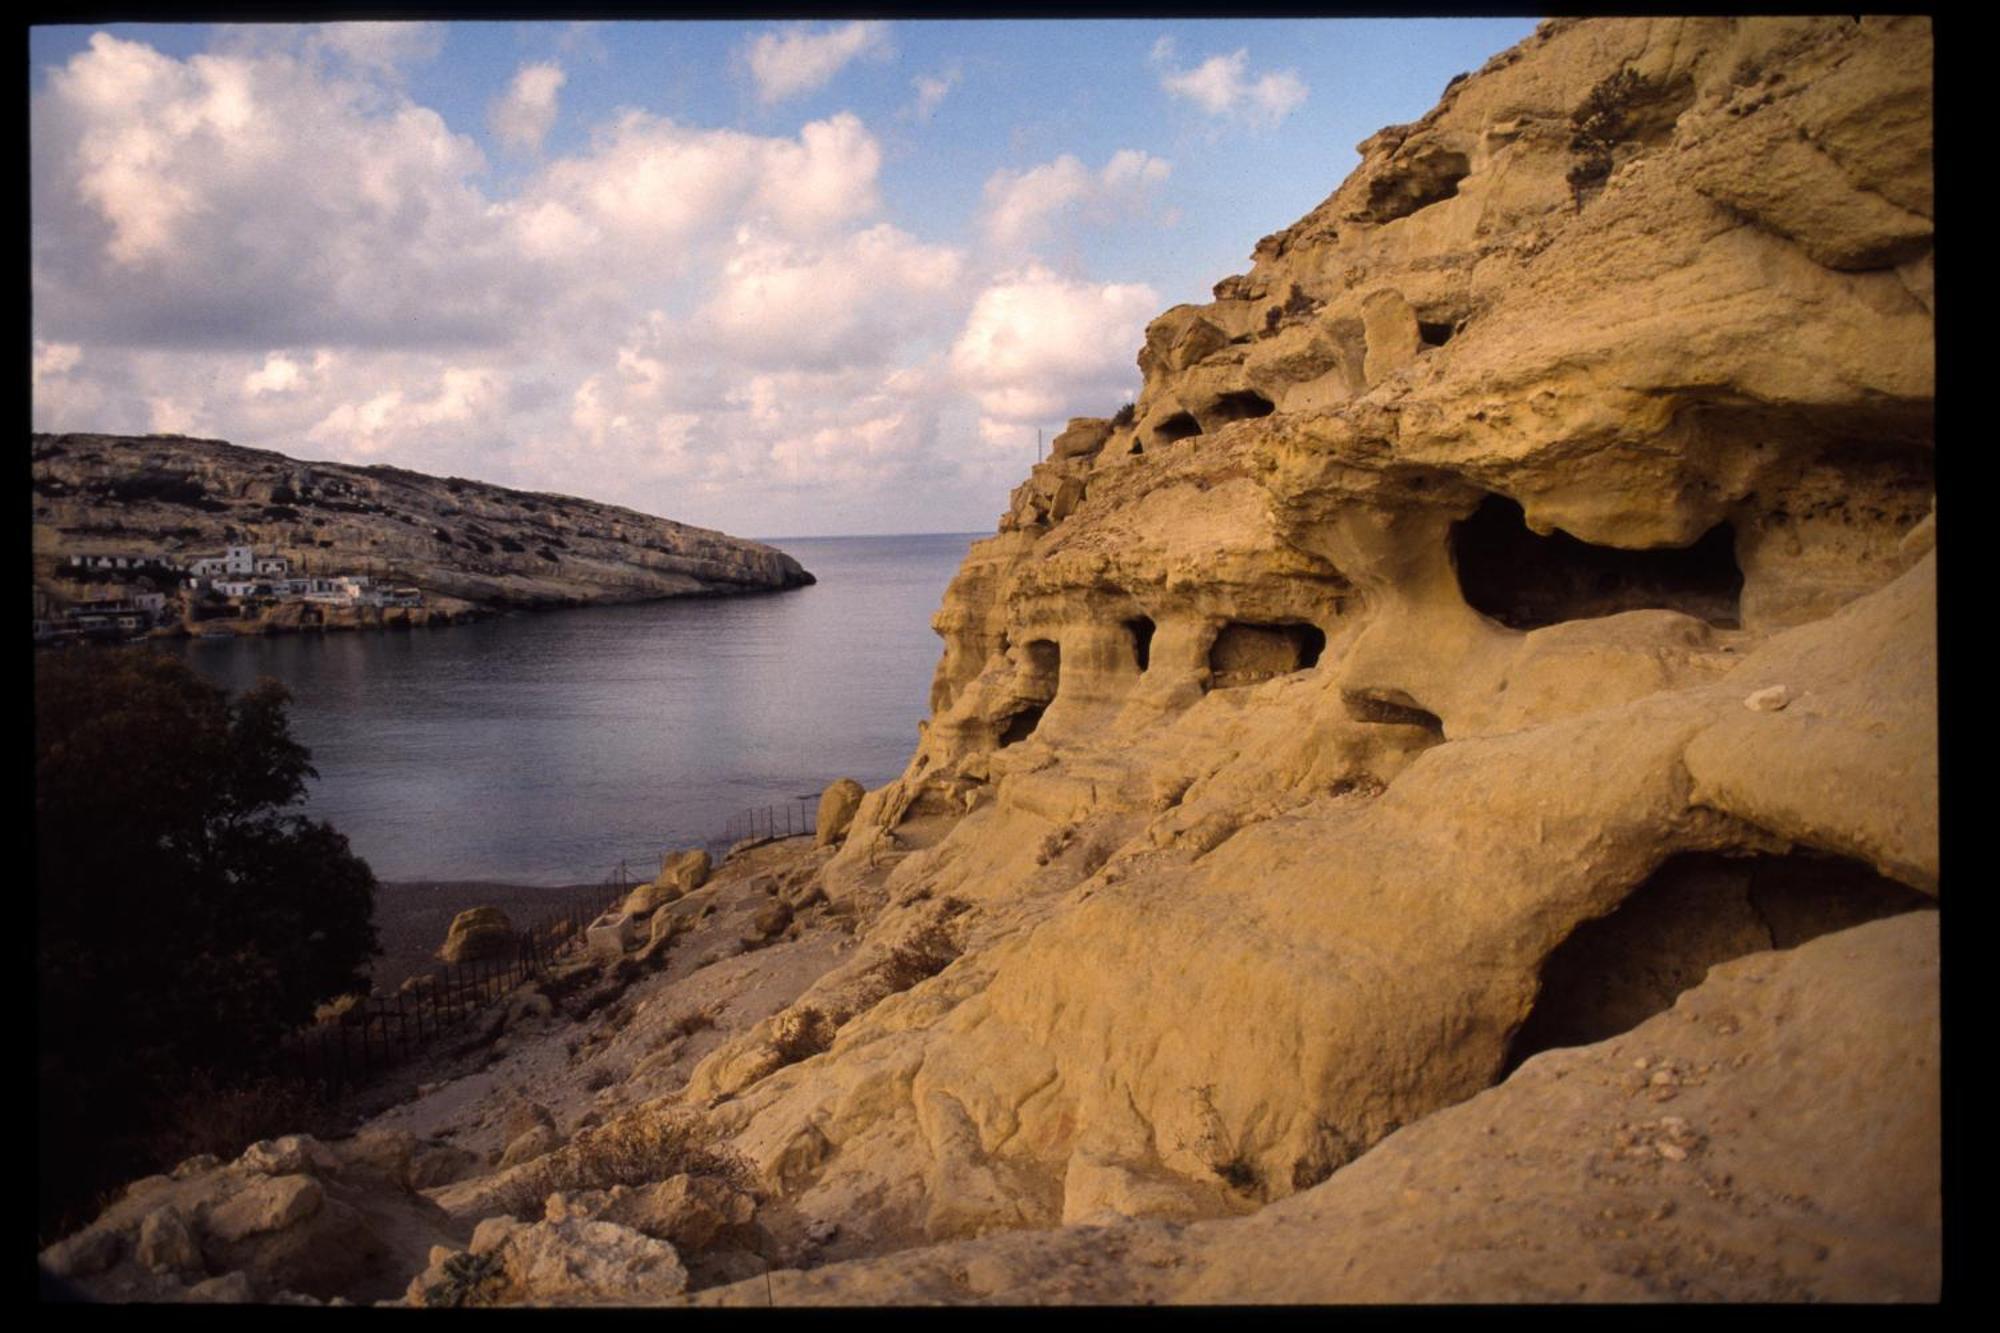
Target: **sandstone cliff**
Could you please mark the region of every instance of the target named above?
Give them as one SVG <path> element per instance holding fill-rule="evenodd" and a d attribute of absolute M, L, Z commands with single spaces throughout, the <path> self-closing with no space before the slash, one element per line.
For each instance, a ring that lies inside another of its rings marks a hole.
<path fill-rule="evenodd" d="M 1167 311 L 1146 334 L 1143 393 L 1125 419 L 1074 422 L 946 594 L 932 715 L 904 776 L 863 798 L 843 845 L 739 854 L 672 910 L 618 1005 L 380 1122 L 498 1148 L 508 1098 L 540 1097 L 578 1126 L 570 1146 L 427 1192 L 458 1227 L 510 1215 L 433 1266 L 532 1301 L 513 1255 L 583 1246 L 571 1182 L 607 1145 L 696 1127 L 753 1185 L 758 1241 L 730 1240 L 699 1281 L 650 1257 L 648 1300 L 715 1283 L 700 1301 L 1924 1299 L 1940 1292 L 1937 741 L 1929 23 L 1902 19 L 1557 20 L 1450 88 L 1430 116 L 1371 137 L 1358 171 L 1203 305 Z M 612 1195 L 588 1203 L 610 1254 L 642 1253 L 639 1205 Z M 595 1094 L 576 1087 L 583 1066 L 614 1071 Z"/>
<path fill-rule="evenodd" d="M 788 588 L 813 582 L 793 558 L 761 544 L 596 502 L 396 469 L 307 462 L 215 441 L 161 436 L 37 435 L 32 438 L 35 558 L 38 582 L 62 577 L 65 556 L 89 553 L 187 556 L 218 553 L 230 542 L 245 542 L 314 573 L 361 573 L 422 588 L 429 602 L 476 609 L 533 608 Z"/>

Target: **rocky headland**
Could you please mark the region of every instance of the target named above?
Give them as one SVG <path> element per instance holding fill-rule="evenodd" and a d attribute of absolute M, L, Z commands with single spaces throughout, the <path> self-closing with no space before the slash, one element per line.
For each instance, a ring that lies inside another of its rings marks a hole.
<path fill-rule="evenodd" d="M 311 462 L 213 440 L 71 434 L 32 436 L 33 547 L 36 583 L 73 598 L 89 587 L 66 563 L 69 556 L 106 553 L 177 558 L 220 553 L 231 543 L 286 557 L 295 573 L 356 574 L 420 589 L 423 606 L 313 610 L 314 622 L 328 628 L 445 621 L 502 611 L 776 590 L 811 584 L 814 578 L 791 557 L 762 544 L 601 503 L 398 469 Z M 299 629 L 304 607 L 281 603 L 250 623 L 253 630 Z"/>
<path fill-rule="evenodd" d="M 670 877 L 632 898 L 630 946 L 551 978 L 346 1140 L 273 1142 L 145 1181 L 43 1261 L 94 1296 L 399 1299 L 411 1304 L 1935 1300 L 1942 1290 L 1930 24 L 1919 18 L 1557 20 L 1449 88 L 1429 116 L 1369 138 L 1360 167 L 1306 219 L 1258 244 L 1252 269 L 1152 323 L 1132 411 L 1070 426 L 947 592 L 930 720 L 902 777 L 861 797 L 844 833 L 738 850 L 703 881 Z"/>

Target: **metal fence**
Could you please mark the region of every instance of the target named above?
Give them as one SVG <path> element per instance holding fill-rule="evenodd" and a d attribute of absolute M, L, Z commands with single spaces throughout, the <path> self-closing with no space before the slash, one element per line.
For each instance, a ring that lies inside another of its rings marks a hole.
<path fill-rule="evenodd" d="M 420 1053 L 433 1042 L 464 1026 L 475 1014 L 519 986 L 545 974 L 556 959 L 580 947 L 589 922 L 618 906 L 629 892 L 633 878 L 622 860 L 595 892 L 570 895 L 559 908 L 518 933 L 512 947 L 503 957 L 434 966 L 405 980 L 393 996 L 371 995 L 337 1016 L 303 1030 L 287 1042 L 283 1055 L 331 1098 Z M 720 844 L 727 846 L 749 840 L 773 840 L 816 833 L 817 793 L 740 811 L 728 821 Z"/>
<path fill-rule="evenodd" d="M 746 809 L 731 818 L 725 829 L 724 840 L 730 844 L 752 839 L 775 839 L 816 833 L 815 825 L 818 795 L 794 797 L 787 802 Z"/>
<path fill-rule="evenodd" d="M 630 873 L 622 861 L 595 891 L 567 896 L 560 907 L 517 933 L 510 948 L 497 957 L 436 965 L 406 979 L 393 996 L 371 995 L 337 1015 L 295 1034 L 281 1054 L 331 1098 L 414 1056 L 439 1039 L 463 1027 L 475 1014 L 521 985 L 543 975 L 554 961 L 581 946 L 588 924 L 623 901 L 630 889 Z"/>

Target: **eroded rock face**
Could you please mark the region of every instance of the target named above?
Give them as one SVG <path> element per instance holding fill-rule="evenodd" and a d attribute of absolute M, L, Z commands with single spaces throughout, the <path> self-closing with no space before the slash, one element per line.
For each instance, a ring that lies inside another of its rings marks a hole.
<path fill-rule="evenodd" d="M 1923 19 L 1557 21 L 1453 87 L 1430 116 L 1371 138 L 1361 168 L 1317 210 L 1259 246 L 1252 271 L 1155 320 L 1138 358 L 1146 381 L 1129 419 L 1077 421 L 1017 494 L 997 536 L 975 545 L 933 623 L 945 641 L 924 736 L 903 777 L 864 798 L 824 888 L 884 948 L 919 903 L 957 902 L 957 961 L 883 996 L 860 957 L 775 1021 L 712 1054 L 689 1084 L 779 1194 L 903 1243 L 1107 1216 L 1218 1216 L 1253 1210 L 1317 1183 L 1400 1127 L 1478 1093 L 1508 1069 L 1559 948 L 1649 885 L 1663 865 L 1782 858 L 1806 927 L 1780 929 L 1750 887 L 1689 894 L 1698 922 L 1617 945 L 1657 964 L 1633 994 L 1573 1002 L 1629 1027 L 1721 961 L 1932 901 L 1938 891 L 1928 25 Z M 1858 875 L 1887 885 L 1862 917 L 1841 916 Z M 816 1034 L 799 1059 L 772 1054 L 793 1030 Z"/>
<path fill-rule="evenodd" d="M 1099 1218 L 1100 1226 L 1016 1233 L 768 1277 L 702 1294 L 701 1304 L 1354 1303 L 1492 1301 L 1935 1301 L 1941 1290 L 1939 1034 L 1936 915 L 1920 912 L 1834 934 L 1792 950 L 1723 964 L 1669 1011 L 1609 1042 L 1545 1053 L 1504 1084 L 1393 1135 L 1351 1168 L 1254 1216 L 1185 1226 Z"/>
<path fill-rule="evenodd" d="M 647 953 L 692 987 L 730 959 L 732 985 L 762 997 L 712 1034 L 668 1090 L 590 1115 L 568 1141 L 430 1196 L 462 1236 L 435 1249 L 409 1298 L 427 1304 L 668 1299 L 687 1281 L 682 1257 L 731 1282 L 765 1262 L 827 1266 L 776 1273 L 711 1298 L 720 1301 L 1906 1299 L 1938 1290 L 1936 914 L 1939 889 L 1928 27 L 1921 19 L 1609 20 L 1544 23 L 1418 121 L 1362 145 L 1363 165 L 1319 209 L 1258 245 L 1250 272 L 1160 317 L 1138 354 L 1146 385 L 1131 411 L 1064 431 L 991 538 L 974 546 L 933 622 L 944 641 L 929 721 L 903 777 L 861 798 L 840 846 L 755 870 L 753 849 L 652 909 Z M 44 1261 L 124 1270 L 141 1213 Z M 839 934 L 809 976 L 760 992 L 748 979 L 787 950 Z M 657 1034 L 631 1078 L 682 1068 L 689 1019 Z M 565 1006 L 628 1025 L 619 977 Z M 155 1223 L 148 1254 L 172 1253 L 171 1224 Z"/>

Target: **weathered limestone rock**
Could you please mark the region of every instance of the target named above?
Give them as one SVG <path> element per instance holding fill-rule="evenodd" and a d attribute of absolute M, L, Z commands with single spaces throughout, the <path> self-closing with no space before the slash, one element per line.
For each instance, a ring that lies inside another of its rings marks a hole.
<path fill-rule="evenodd" d="M 823 847 L 836 845 L 844 838 L 866 792 L 857 780 L 842 778 L 829 785 L 821 794 L 816 817 L 816 845 Z"/>
<path fill-rule="evenodd" d="M 551 1194 L 545 1204 L 545 1219 L 553 1223 L 572 1218 L 614 1222 L 672 1244 L 682 1253 L 704 1250 L 729 1228 L 746 1226 L 754 1217 L 755 1203 L 750 1196 L 719 1179 L 682 1173 L 650 1186 L 637 1189 L 621 1185 L 610 1189 Z"/>
<path fill-rule="evenodd" d="M 685 892 L 676 885 L 653 881 L 638 885 L 628 894 L 620 909 L 626 914 L 635 918 L 644 917 L 655 912 L 659 908 L 679 898 Z"/>
<path fill-rule="evenodd" d="M 539 1158 L 563 1145 L 563 1136 L 552 1124 L 538 1125 L 510 1138 L 498 1164 L 503 1169 Z"/>
<path fill-rule="evenodd" d="M 313 1216 L 324 1202 L 324 1194 L 317 1180 L 307 1175 L 280 1175 L 263 1178 L 249 1185 L 207 1215 L 204 1226 L 209 1234 L 224 1242 L 238 1241 L 257 1233 L 280 1230 Z"/>
<path fill-rule="evenodd" d="M 526 1224 L 505 1216 L 480 1224 L 467 1255 L 484 1263 L 467 1263 L 454 1252 L 412 1281 L 407 1300 L 416 1305 L 653 1305 L 684 1291 L 688 1276 L 672 1246 L 617 1223 L 570 1218 Z"/>
<path fill-rule="evenodd" d="M 1400 1129 L 1479 1093 L 1532 1053 L 1537 1034 L 1639 1021 L 1718 962 L 1926 903 L 1938 893 L 1928 24 L 1920 19 L 1720 19 L 1556 21 L 1451 89 L 1435 111 L 1364 143 L 1362 167 L 1311 215 L 1259 245 L 1252 272 L 1149 326 L 1132 420 L 1030 474 L 998 536 L 974 545 L 933 624 L 945 640 L 928 722 L 904 776 L 867 795 L 822 878 L 830 903 L 882 952 L 916 903 L 960 903 L 964 958 L 890 988 L 865 985 L 861 950 L 782 1015 L 814 1038 L 785 1058 L 775 1017 L 707 1055 L 688 1086 L 800 1213 L 936 1240 L 1114 1214 L 1224 1218 L 1306 1190 Z M 1611 958 L 1648 961 L 1620 992 Z"/>
<path fill-rule="evenodd" d="M 511 957 L 517 944 L 513 928 L 505 913 L 499 908 L 487 906 L 468 909 L 459 913 L 448 928 L 447 937 L 439 952 L 440 959 L 448 963 L 472 962 Z"/>
<path fill-rule="evenodd" d="M 94 1227 L 55 1243 L 42 1251 L 39 1262 L 44 1269 L 59 1278 L 81 1278 L 101 1273 L 116 1263 L 126 1250 L 125 1239 L 116 1231 L 108 1228 Z"/>
<path fill-rule="evenodd" d="M 154 1210 L 141 1220 L 134 1257 L 138 1262 L 157 1273 L 180 1276 L 201 1273 L 203 1264 L 200 1247 L 185 1218 L 177 1208 L 169 1204 Z"/>
<path fill-rule="evenodd" d="M 698 848 L 671 854 L 663 858 L 662 870 L 655 882 L 673 894 L 669 901 L 694 891 L 707 882 L 712 869 L 711 859 L 707 850 Z"/>
<path fill-rule="evenodd" d="M 1253 1303 L 1322 1304 L 1473 1301 L 1933 1301 L 1941 1294 L 1940 1070 L 1936 914 L 1912 913 L 1720 966 L 1669 1011 L 1607 1042 L 1541 1054 L 1499 1086 L 1402 1130 L 1327 1181 L 1251 1216 L 1171 1227 L 1158 1221 L 1011 1233 L 799 1272 L 782 1271 L 695 1297 L 699 1304 L 1105 1303 Z"/>

